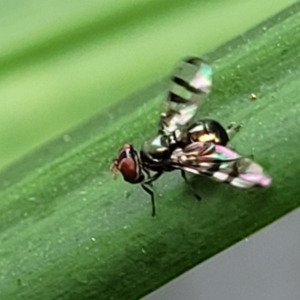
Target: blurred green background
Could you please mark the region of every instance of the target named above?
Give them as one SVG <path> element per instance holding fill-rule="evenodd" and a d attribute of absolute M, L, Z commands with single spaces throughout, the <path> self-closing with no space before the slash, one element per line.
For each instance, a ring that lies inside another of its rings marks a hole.
<path fill-rule="evenodd" d="M 128 0 L 124 1 L 110 0 L 65 1 L 5 0 L 1 2 L 0 17 L 0 98 L 0 169 L 34 147 L 65 131 L 103 109 L 136 91 L 166 76 L 177 60 L 187 55 L 202 54 L 211 50 L 295 2 L 291 0 L 222 0 L 207 1 L 171 0 Z"/>

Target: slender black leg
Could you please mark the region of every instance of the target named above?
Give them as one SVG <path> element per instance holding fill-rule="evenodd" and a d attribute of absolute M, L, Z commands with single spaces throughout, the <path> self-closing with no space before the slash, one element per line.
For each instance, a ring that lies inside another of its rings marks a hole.
<path fill-rule="evenodd" d="M 186 177 L 185 171 L 181 170 L 181 175 L 185 181 L 189 188 L 192 193 L 198 201 L 201 201 L 201 196 L 196 193 L 193 188 L 188 181 L 188 179 Z"/>
<path fill-rule="evenodd" d="M 143 183 L 142 185 L 141 183 L 142 188 L 151 196 L 152 208 L 152 217 L 154 217 L 156 213 L 155 203 L 154 196 L 153 188 L 151 184 L 152 183 L 148 184 Z"/>
<path fill-rule="evenodd" d="M 242 125 L 240 124 L 236 124 L 235 122 L 231 122 L 227 128 L 227 131 L 226 129 L 229 139 L 231 140 L 238 131 L 239 133 L 239 131 L 242 127 Z"/>
<path fill-rule="evenodd" d="M 156 213 L 155 202 L 153 189 L 152 182 L 153 182 L 159 178 L 162 174 L 164 172 L 158 172 L 153 176 L 148 178 L 145 182 L 141 184 L 142 188 L 151 196 L 152 208 L 152 216 L 154 217 Z M 148 175 L 149 176 L 150 176 L 149 172 Z"/>
<path fill-rule="evenodd" d="M 150 177 L 149 178 L 145 180 L 144 184 L 148 184 L 153 182 L 159 178 L 162 174 L 164 172 L 157 172 L 154 176 Z"/>

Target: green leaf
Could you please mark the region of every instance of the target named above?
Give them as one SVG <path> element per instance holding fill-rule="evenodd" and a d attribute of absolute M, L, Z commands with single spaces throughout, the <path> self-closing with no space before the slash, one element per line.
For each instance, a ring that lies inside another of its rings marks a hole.
<path fill-rule="evenodd" d="M 156 84 L 106 110 L 84 125 L 44 146 L 0 173 L 0 216 L 1 240 L 0 259 L 1 296 L 6 300 L 15 299 L 137 299 L 185 271 L 249 235 L 299 206 L 299 143 L 298 134 L 300 105 L 298 99 L 299 89 L 300 7 L 298 3 L 242 36 L 226 44 L 207 56 L 214 69 L 214 81 L 213 92 L 201 109 L 200 116 L 208 116 L 218 119 L 224 125 L 234 120 L 245 125 L 232 144 L 239 152 L 253 156 L 255 160 L 262 164 L 273 178 L 273 185 L 268 189 L 239 190 L 198 176 L 190 180 L 203 199 L 200 203 L 194 199 L 176 172 L 164 175 L 155 185 L 157 193 L 157 216 L 152 219 L 149 197 L 138 186 L 128 185 L 121 180 L 113 181 L 109 172 L 110 163 L 123 143 L 130 142 L 137 146 L 156 131 L 157 119 L 163 99 L 161 95 L 165 88 L 165 82 Z M 249 100 L 250 93 L 258 95 L 256 100 Z"/>
<path fill-rule="evenodd" d="M 248 29 L 294 2 L 296 0 L 266 0 L 262 6 L 260 0 L 228 0 L 224 1 L 188 0 L 121 0 L 51 1 L 27 0 L 25 5 L 17 1 L 2 1 L 0 13 L 1 26 L 0 43 L 0 138 L 1 142 L 0 155 L 0 168 L 12 161 L 33 147 L 44 142 L 84 120 L 101 110 L 163 77 L 183 55 L 204 53 Z"/>

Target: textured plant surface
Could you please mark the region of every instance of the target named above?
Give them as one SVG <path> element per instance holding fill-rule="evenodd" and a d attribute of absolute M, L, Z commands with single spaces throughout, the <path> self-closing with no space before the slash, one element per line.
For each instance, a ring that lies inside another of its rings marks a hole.
<path fill-rule="evenodd" d="M 183 55 L 200 54 L 211 50 L 269 17 L 295 1 L 291 0 L 246 0 L 216 0 L 212 1 L 200 0 L 93 0 L 53 1 L 27 0 L 25 5 L 21 0 L 14 0 L 1 3 L 0 18 L 1 29 L 0 40 L 0 142 L 0 168 L 41 142 L 46 141 L 81 121 L 136 91 L 162 78 Z"/>
<path fill-rule="evenodd" d="M 214 84 L 212 94 L 202 107 L 199 115 L 216 118 L 224 125 L 234 120 L 244 126 L 231 145 L 240 152 L 250 156 L 263 165 L 273 178 L 273 185 L 268 189 L 258 189 L 243 191 L 200 177 L 193 177 L 191 181 L 196 190 L 202 195 L 203 201 L 199 203 L 193 198 L 177 173 L 166 174 L 155 185 L 157 193 L 157 216 L 152 219 L 149 197 L 137 186 L 126 185 L 122 180 L 113 181 L 109 172 L 110 163 L 123 143 L 130 142 L 138 146 L 155 132 L 166 82 L 159 83 L 134 95 L 103 112 L 82 126 L 32 153 L 0 174 L 1 198 L 0 215 L 0 283 L 1 297 L 7 300 L 14 299 L 136 299 L 155 289 L 188 269 L 245 237 L 299 206 L 299 138 L 300 114 L 299 93 L 300 5 L 296 4 L 244 35 L 224 45 L 205 57 L 212 63 L 214 70 Z M 256 100 L 249 100 L 250 93 L 258 95 Z"/>

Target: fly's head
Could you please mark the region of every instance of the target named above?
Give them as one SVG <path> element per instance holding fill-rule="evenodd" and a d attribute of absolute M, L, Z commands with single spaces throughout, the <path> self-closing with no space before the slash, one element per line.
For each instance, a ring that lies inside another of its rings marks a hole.
<path fill-rule="evenodd" d="M 119 151 L 117 158 L 113 161 L 113 163 L 111 166 L 111 171 L 114 175 L 114 179 L 116 179 L 116 175 L 118 171 L 123 175 L 124 180 L 130 183 L 139 183 L 143 181 L 144 179 L 144 175 L 142 171 L 141 166 L 139 159 L 138 154 L 136 150 L 134 150 L 133 146 L 129 144 L 125 144 Z"/>

